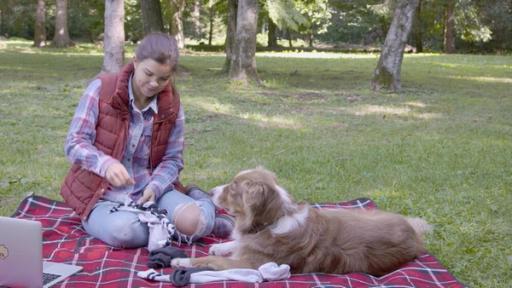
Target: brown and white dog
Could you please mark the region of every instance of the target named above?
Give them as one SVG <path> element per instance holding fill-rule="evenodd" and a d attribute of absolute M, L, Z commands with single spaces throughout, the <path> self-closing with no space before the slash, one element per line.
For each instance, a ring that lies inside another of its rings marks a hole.
<path fill-rule="evenodd" d="M 424 220 L 417 218 L 409 218 L 396 214 L 376 210 L 348 209 L 316 209 L 307 205 L 293 202 L 288 193 L 277 184 L 275 174 L 262 168 L 257 168 L 240 172 L 229 184 L 217 187 L 212 190 L 214 202 L 235 216 L 235 228 L 232 235 L 234 241 L 212 245 L 209 253 L 215 255 L 197 258 L 176 258 L 170 263 L 174 267 L 207 267 L 217 270 L 236 268 L 249 268 L 256 269 L 264 263 L 271 262 L 290 265 L 292 273 L 322 272 L 335 273 L 363 272 L 378 276 L 388 273 L 425 252 L 420 236 L 431 228 Z"/>

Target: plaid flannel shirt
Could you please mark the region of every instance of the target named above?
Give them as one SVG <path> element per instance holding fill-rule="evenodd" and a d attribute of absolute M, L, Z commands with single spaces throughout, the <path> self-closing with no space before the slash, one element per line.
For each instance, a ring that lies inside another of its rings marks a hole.
<path fill-rule="evenodd" d="M 157 101 L 156 97 L 141 111 L 134 104 L 134 98 L 131 86 L 132 77 L 129 79 L 129 101 L 130 119 L 129 132 L 124 154 L 121 162 L 135 181 L 135 184 L 121 187 L 110 187 L 103 197 L 107 200 L 121 202 L 138 199 L 142 194 L 143 190 L 148 186 L 154 192 L 157 199 L 167 190 L 174 188 L 172 184 L 177 178 L 183 167 L 184 131 L 184 124 L 185 118 L 182 105 L 180 108 L 173 131 L 169 136 L 168 143 L 165 154 L 160 164 L 152 171 L 148 170 L 153 120 L 154 114 L 158 113 Z M 93 145 L 96 135 L 95 129 L 99 111 L 99 94 L 102 82 L 98 79 L 91 82 L 83 94 L 77 107 L 69 129 L 65 145 L 65 154 L 72 164 L 78 164 L 86 169 L 104 177 L 109 166 L 117 160 L 99 150 Z"/>

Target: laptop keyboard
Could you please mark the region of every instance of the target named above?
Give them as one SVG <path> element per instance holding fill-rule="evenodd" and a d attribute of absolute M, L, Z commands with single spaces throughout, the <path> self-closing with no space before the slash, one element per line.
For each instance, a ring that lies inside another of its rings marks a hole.
<path fill-rule="evenodd" d="M 47 273 L 43 273 L 43 285 L 44 285 L 60 277 L 62 275 Z"/>

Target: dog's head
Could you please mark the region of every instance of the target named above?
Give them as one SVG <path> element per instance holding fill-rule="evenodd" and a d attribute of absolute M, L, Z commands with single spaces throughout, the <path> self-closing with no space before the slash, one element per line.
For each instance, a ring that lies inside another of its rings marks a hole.
<path fill-rule="evenodd" d="M 289 213 L 295 206 L 286 190 L 279 186 L 273 173 L 261 167 L 243 171 L 237 174 L 230 183 L 212 189 L 213 200 L 216 205 L 227 210 L 231 214 L 236 218 L 236 230 L 241 233 L 245 234 L 250 233 L 256 233 L 274 223 L 281 217 Z"/>

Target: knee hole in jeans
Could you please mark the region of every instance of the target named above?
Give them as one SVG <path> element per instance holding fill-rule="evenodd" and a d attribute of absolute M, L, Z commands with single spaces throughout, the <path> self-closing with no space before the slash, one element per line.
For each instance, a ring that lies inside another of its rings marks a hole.
<path fill-rule="evenodd" d="M 185 203 L 187 204 L 182 204 L 176 207 L 172 217 L 172 220 L 175 225 L 177 230 L 182 233 L 186 235 L 193 235 L 202 229 L 202 226 L 205 226 L 202 220 L 202 213 L 200 207 L 195 203 Z"/>

